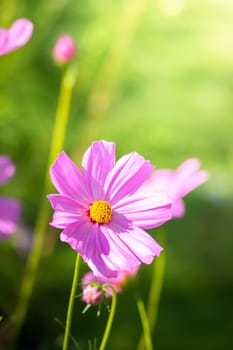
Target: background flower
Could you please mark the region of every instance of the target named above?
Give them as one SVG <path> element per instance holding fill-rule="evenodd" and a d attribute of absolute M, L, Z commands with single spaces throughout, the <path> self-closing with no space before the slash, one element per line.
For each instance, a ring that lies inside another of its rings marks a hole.
<path fill-rule="evenodd" d="M 62 228 L 61 240 L 70 244 L 72 248 L 78 251 L 96 276 L 100 274 L 106 277 L 115 277 L 118 271 L 127 271 L 135 269 L 142 262 L 150 264 L 155 256 L 159 255 L 162 249 L 144 230 L 162 225 L 171 218 L 170 208 L 171 204 L 166 194 L 138 195 L 137 191 L 148 177 L 153 169 L 152 165 L 135 151 L 115 161 L 115 144 L 111 142 L 101 141 L 92 143 L 84 155 L 82 163 L 82 173 L 63 151 L 59 156 L 51 168 L 50 174 L 54 185 L 60 193 L 48 196 L 52 206 L 55 211 L 51 225 L 58 228 Z"/>
<path fill-rule="evenodd" d="M 21 206 L 19 202 L 15 199 L 10 198 L 6 197 L 0 197 L 0 240 L 5 239 L 15 232 L 18 223 L 20 212 Z M 10 158 L 6 156 L 0 156 L 0 185 L 5 183 L 14 175 L 15 171 L 15 167 Z"/>
<path fill-rule="evenodd" d="M 86 273 L 83 278 L 81 282 L 82 286 L 82 291 L 83 289 L 81 300 L 89 304 L 98 304 L 103 301 L 103 297 L 108 298 L 112 296 L 112 288 L 114 289 L 116 293 L 120 292 L 128 279 L 136 275 L 137 271 L 138 271 L 138 267 L 131 271 L 120 271 L 115 278 L 107 278 L 103 276 L 96 276 L 91 272 Z M 109 287 L 110 284 L 112 287 Z"/>
<path fill-rule="evenodd" d="M 182 198 L 202 184 L 208 180 L 208 172 L 200 170 L 200 161 L 195 158 L 190 158 L 182 163 L 176 170 L 164 169 L 156 170 L 152 175 L 147 181 L 144 188 L 150 191 L 160 192 L 161 191 L 166 191 L 171 199 L 172 201 L 172 213 L 173 217 L 182 217 L 185 213 L 185 204 Z"/>
<path fill-rule="evenodd" d="M 16 20 L 8 30 L 0 28 L 0 55 L 4 55 L 19 48 L 23 46 L 30 40 L 33 30 L 33 26 L 32 22 L 27 19 L 23 18 Z"/>
<path fill-rule="evenodd" d="M 76 53 L 76 45 L 72 37 L 71 36 L 67 34 L 62 34 L 58 39 L 54 47 L 53 52 L 53 59 L 59 63 L 66 63 L 72 60 L 74 57 Z"/>

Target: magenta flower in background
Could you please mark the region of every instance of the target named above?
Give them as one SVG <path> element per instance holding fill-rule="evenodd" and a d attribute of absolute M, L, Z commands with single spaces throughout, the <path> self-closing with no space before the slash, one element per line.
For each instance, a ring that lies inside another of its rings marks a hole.
<path fill-rule="evenodd" d="M 31 21 L 30 21 L 26 19 L 23 18 L 16 20 L 8 30 L 6 29 L 0 28 L 0 56 L 3 55 L 7 54 L 25 45 L 30 39 L 32 35 L 33 29 L 33 25 Z"/>
<path fill-rule="evenodd" d="M 0 240 L 8 238 L 12 234 L 14 233 L 17 227 L 18 222 L 21 208 L 20 203 L 16 200 L 11 198 L 5 197 L 0 197 Z M 5 183 L 14 175 L 15 171 L 15 167 L 12 162 L 10 158 L 6 156 L 0 156 L 0 185 Z"/>
<path fill-rule="evenodd" d="M 82 286 L 82 295 L 81 300 L 90 305 L 95 305 L 100 304 L 103 300 L 104 298 L 108 298 L 112 296 L 112 291 L 111 287 L 107 286 L 103 286 L 106 284 L 110 285 L 114 288 L 115 292 L 120 292 L 121 288 L 118 282 L 118 277 L 114 278 L 107 278 L 103 276 L 96 276 L 92 273 L 94 272 L 89 272 L 84 275 L 84 276 L 81 282 Z"/>
<path fill-rule="evenodd" d="M 73 39 L 70 35 L 66 34 L 62 34 L 58 39 L 54 47 L 53 52 L 53 57 L 56 62 L 61 63 L 67 63 L 71 61 L 75 56 L 76 52 L 76 45 Z"/>
<path fill-rule="evenodd" d="M 200 170 L 200 161 L 195 158 L 190 158 L 182 163 L 176 170 L 164 169 L 156 170 L 152 175 L 147 181 L 143 187 L 148 190 L 148 192 L 154 191 L 155 192 L 163 191 L 167 191 L 168 194 L 172 201 L 172 216 L 178 218 L 182 217 L 185 213 L 185 204 L 183 198 L 189 193 L 208 180 L 208 172 Z"/>
<path fill-rule="evenodd" d="M 119 271 L 117 277 L 113 278 L 107 278 L 103 276 L 96 276 L 91 272 L 86 273 L 83 278 L 81 282 L 82 286 L 82 291 L 83 289 L 81 300 L 88 304 L 92 304 L 96 305 L 102 302 L 103 298 L 108 298 L 112 296 L 112 288 L 107 285 L 111 285 L 114 289 L 116 293 L 121 292 L 122 288 L 127 282 L 127 280 L 135 276 L 138 271 L 138 267 L 133 270 L 129 271 Z"/>
<path fill-rule="evenodd" d="M 50 225 L 63 230 L 60 237 L 62 241 L 69 243 L 71 247 L 79 253 L 95 275 L 103 275 L 107 277 L 116 277 L 118 271 L 127 271 L 134 270 L 141 262 L 149 264 L 153 261 L 154 256 L 159 256 L 162 249 L 144 230 L 160 226 L 171 218 L 171 204 L 166 195 L 162 193 L 149 195 L 141 195 L 136 193 L 153 170 L 153 166 L 135 151 L 115 161 L 115 144 L 111 142 L 101 141 L 92 143 L 84 155 L 82 163 L 82 173 L 64 152 L 59 154 L 50 171 L 52 182 L 60 194 L 53 194 L 48 196 L 54 211 L 53 219 Z"/>

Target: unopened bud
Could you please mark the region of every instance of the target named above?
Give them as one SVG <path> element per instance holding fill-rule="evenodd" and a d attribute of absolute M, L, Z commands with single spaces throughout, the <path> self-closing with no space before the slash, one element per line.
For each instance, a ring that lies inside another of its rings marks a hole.
<path fill-rule="evenodd" d="M 67 63 L 71 61 L 75 56 L 77 48 L 76 49 L 76 45 L 73 39 L 70 35 L 66 34 L 62 34 L 58 39 L 54 47 L 53 52 L 53 57 L 56 62 L 61 63 Z"/>

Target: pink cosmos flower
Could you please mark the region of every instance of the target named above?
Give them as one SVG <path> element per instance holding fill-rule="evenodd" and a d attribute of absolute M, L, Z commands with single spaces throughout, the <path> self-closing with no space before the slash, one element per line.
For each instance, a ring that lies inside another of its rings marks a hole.
<path fill-rule="evenodd" d="M 129 271 L 135 269 L 141 262 L 149 264 L 153 261 L 154 256 L 159 256 L 162 249 L 144 230 L 160 226 L 171 218 L 171 204 L 166 195 L 162 193 L 149 195 L 141 195 L 136 193 L 153 170 L 153 166 L 135 151 L 115 161 L 115 144 L 111 142 L 100 141 L 92 143 L 84 155 L 82 163 L 82 171 L 79 170 L 65 152 L 59 154 L 50 171 L 52 182 L 60 194 L 53 194 L 48 196 L 50 203 L 55 211 L 51 225 L 62 230 L 60 237 L 62 241 L 66 242 L 81 255 L 95 275 L 103 275 L 107 277 L 116 277 L 118 271 Z"/>
<path fill-rule="evenodd" d="M 28 42 L 32 35 L 33 30 L 33 26 L 32 22 L 26 19 L 22 18 L 17 20 L 16 20 L 8 30 L 1 28 L 0 29 L 0 56 L 11 52 L 23 46 Z"/>
<path fill-rule="evenodd" d="M 76 53 L 76 45 L 73 39 L 70 35 L 64 34 L 58 38 L 58 39 L 53 50 L 53 59 L 59 63 L 67 63 L 71 61 L 74 57 Z"/>
<path fill-rule="evenodd" d="M 5 197 L 0 197 L 0 240 L 6 239 L 12 234 L 14 233 L 17 227 L 21 206 L 20 208 L 20 203 L 16 200 L 11 198 Z M 0 185 L 6 182 L 13 176 L 15 172 L 15 168 L 12 162 L 9 157 L 5 156 L 0 156 Z"/>
<path fill-rule="evenodd" d="M 167 191 L 168 194 L 172 201 L 172 216 L 178 218 L 182 217 L 185 213 L 185 204 L 182 198 L 202 184 L 208 180 L 208 172 L 200 170 L 200 161 L 195 158 L 190 158 L 182 163 L 176 170 L 167 169 L 163 169 L 155 171 L 145 184 L 144 188 L 151 192 Z"/>

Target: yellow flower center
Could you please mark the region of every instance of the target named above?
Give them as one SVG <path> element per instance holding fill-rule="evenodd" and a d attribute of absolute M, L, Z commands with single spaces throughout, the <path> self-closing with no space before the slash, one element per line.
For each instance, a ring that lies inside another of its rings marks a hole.
<path fill-rule="evenodd" d="M 112 216 L 112 209 L 110 205 L 107 201 L 96 201 L 92 203 L 89 208 L 89 215 L 92 221 L 101 224 L 108 224 Z"/>

